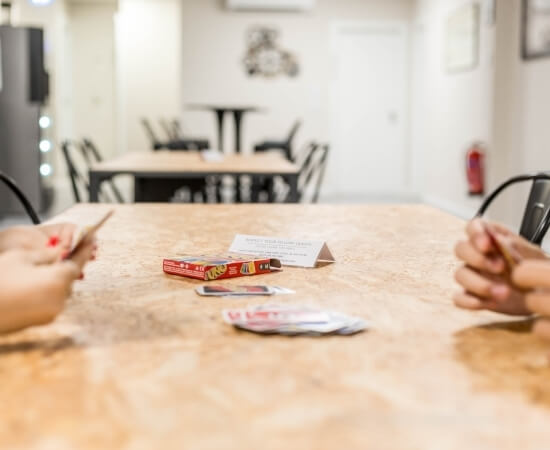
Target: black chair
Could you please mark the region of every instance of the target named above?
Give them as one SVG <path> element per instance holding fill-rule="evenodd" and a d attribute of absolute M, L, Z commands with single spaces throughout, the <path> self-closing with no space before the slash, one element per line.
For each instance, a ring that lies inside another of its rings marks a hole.
<path fill-rule="evenodd" d="M 91 158 L 87 150 L 83 150 L 83 143 L 66 140 L 62 142 L 61 148 L 63 155 L 65 161 L 71 184 L 73 195 L 75 202 L 79 203 L 87 201 L 89 194 L 89 182 L 86 172 L 91 166 Z M 104 190 L 102 185 L 99 192 L 99 199 L 103 202 L 107 202 L 112 203 L 113 201 L 108 193 Z M 123 201 L 122 197 L 115 185 L 115 189 L 119 195 L 115 194 L 116 201 Z M 76 163 L 80 158 L 81 164 Z"/>
<path fill-rule="evenodd" d="M 150 122 L 146 118 L 141 119 L 141 123 L 144 129 L 146 134 L 150 141 L 151 147 L 154 151 L 156 151 L 167 148 L 165 143 L 161 141 L 155 133 Z"/>
<path fill-rule="evenodd" d="M 294 139 L 302 123 L 298 119 L 293 125 L 287 138 L 283 140 L 267 140 L 255 146 L 254 149 L 255 152 L 260 152 L 272 150 L 282 150 L 289 161 L 293 161 L 293 151 L 292 147 Z"/>
<path fill-rule="evenodd" d="M 185 138 L 182 136 L 175 133 L 174 126 L 164 120 L 159 121 L 161 127 L 166 135 L 167 140 L 161 140 L 155 132 L 151 123 L 148 119 L 141 119 L 141 123 L 150 141 L 152 149 L 156 151 L 164 149 L 173 151 L 202 150 L 208 149 L 210 146 L 209 140 L 202 138 Z"/>
<path fill-rule="evenodd" d="M 35 225 L 39 225 L 41 222 L 39 217 L 31 203 L 24 193 L 20 189 L 15 180 L 6 174 L 0 171 L 0 179 L 13 193 L 18 199 L 24 208 L 27 214 L 33 223 Z"/>
<path fill-rule="evenodd" d="M 81 203 L 87 192 L 89 192 L 89 184 L 85 176 L 81 172 L 78 167 L 72 154 L 78 150 L 78 146 L 74 143 L 68 140 L 62 142 L 61 148 L 69 176 L 75 202 Z"/>
<path fill-rule="evenodd" d="M 306 175 L 301 175 L 305 178 L 300 190 L 300 179 L 299 182 L 299 194 L 300 202 L 305 196 L 311 183 L 315 182 L 314 188 L 311 200 L 311 203 L 318 203 L 319 198 L 328 160 L 329 150 L 329 144 L 325 144 L 318 147 L 315 157 L 311 163 Z"/>
<path fill-rule="evenodd" d="M 482 217 L 499 194 L 512 185 L 528 181 L 532 181 L 532 185 L 520 228 L 519 234 L 534 244 L 541 245 L 544 238 L 550 226 L 550 173 L 520 175 L 509 179 L 496 188 L 484 201 L 478 211 L 476 217 Z"/>
<path fill-rule="evenodd" d="M 80 144 L 81 152 L 89 170 L 92 166 L 94 162 L 102 162 L 103 158 L 100 153 L 96 145 L 88 138 L 84 138 Z M 114 197 L 118 203 L 125 203 L 124 198 L 115 183 L 112 179 L 106 181 L 110 187 Z"/>

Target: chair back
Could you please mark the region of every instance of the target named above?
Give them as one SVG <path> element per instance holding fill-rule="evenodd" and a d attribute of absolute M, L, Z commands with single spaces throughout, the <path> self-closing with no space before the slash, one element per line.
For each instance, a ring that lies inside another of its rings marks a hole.
<path fill-rule="evenodd" d="M 291 146 L 292 142 L 294 139 L 296 135 L 302 124 L 301 120 L 296 120 L 291 129 L 287 138 L 286 142 L 288 146 Z"/>
<path fill-rule="evenodd" d="M 520 229 L 520 233 L 523 237 L 540 246 L 550 226 L 550 180 L 540 179 L 533 182 Z"/>
<path fill-rule="evenodd" d="M 177 135 L 174 134 L 174 130 L 172 126 L 168 121 L 164 119 L 160 119 L 159 122 L 160 126 L 163 130 L 166 136 L 167 140 L 167 142 L 171 142 L 179 140 L 178 139 Z"/>
<path fill-rule="evenodd" d="M 104 160 L 98 148 L 90 138 L 84 138 L 80 144 L 81 152 L 87 165 L 88 170 L 92 168 L 94 162 L 100 162 Z M 125 203 L 124 198 L 121 193 L 114 181 L 111 179 L 106 182 L 110 187 L 116 202 L 121 203 Z M 105 193 L 101 188 L 100 192 L 108 201 L 112 200 L 110 196 Z"/>
<path fill-rule="evenodd" d="M 165 148 L 165 144 L 159 140 L 154 131 L 151 124 L 148 119 L 142 118 L 141 123 L 145 131 L 145 132 L 149 139 L 153 150 L 159 150 Z"/>
<path fill-rule="evenodd" d="M 75 202 L 80 203 L 82 200 L 83 196 L 80 191 L 83 190 L 88 193 L 89 185 L 87 180 L 80 171 L 76 165 L 73 153 L 76 149 L 75 144 L 68 140 L 62 142 L 61 148 L 66 165 L 70 180 Z"/>
<path fill-rule="evenodd" d="M 328 144 L 325 144 L 320 148 L 321 154 L 317 161 L 315 169 L 316 183 L 314 193 L 312 199 L 312 203 L 318 203 L 319 198 L 321 189 L 323 182 L 327 164 L 328 160 L 329 150 L 330 148 Z"/>
<path fill-rule="evenodd" d="M 550 173 L 542 172 L 543 173 L 518 175 L 509 179 L 502 183 L 485 198 L 477 212 L 475 217 L 482 217 L 496 198 L 510 186 L 529 181 L 531 181 L 532 185 L 527 204 L 523 217 L 520 229 L 520 234 L 529 241 L 538 245 L 542 243 L 545 235 L 550 227 Z"/>

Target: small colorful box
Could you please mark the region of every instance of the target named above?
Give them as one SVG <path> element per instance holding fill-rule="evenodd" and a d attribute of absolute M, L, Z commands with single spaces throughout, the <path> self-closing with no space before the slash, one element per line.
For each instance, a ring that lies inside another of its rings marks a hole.
<path fill-rule="evenodd" d="M 198 279 L 206 281 L 216 280 L 239 277 L 263 274 L 281 270 L 281 263 L 278 259 L 268 258 L 261 258 L 239 255 L 233 255 L 229 256 L 207 256 L 189 257 L 185 256 L 177 259 L 164 259 L 163 264 L 163 271 L 167 274 Z"/>

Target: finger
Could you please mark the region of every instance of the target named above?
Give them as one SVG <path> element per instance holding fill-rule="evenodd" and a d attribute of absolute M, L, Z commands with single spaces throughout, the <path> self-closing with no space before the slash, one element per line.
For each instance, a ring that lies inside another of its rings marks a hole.
<path fill-rule="evenodd" d="M 461 267 L 455 274 L 455 279 L 465 290 L 479 297 L 486 298 L 491 297 L 491 289 L 493 286 L 493 282 L 471 269 L 467 267 Z"/>
<path fill-rule="evenodd" d="M 507 227 L 496 222 L 490 222 L 489 225 L 494 231 L 504 236 L 514 236 L 515 234 L 508 228 Z"/>
<path fill-rule="evenodd" d="M 485 229 L 485 223 L 480 219 L 475 219 L 468 223 L 466 230 L 469 239 L 479 252 L 486 254 L 494 250 L 491 240 L 487 233 Z"/>
<path fill-rule="evenodd" d="M 469 266 L 479 270 L 487 271 L 496 274 L 502 273 L 505 269 L 505 264 L 501 257 L 490 258 L 480 252 L 468 241 L 459 241 L 455 248 L 455 253 L 457 257 L 463 261 Z"/>
<path fill-rule="evenodd" d="M 74 262 L 70 260 L 66 260 L 56 264 L 52 269 L 55 273 L 54 276 L 58 277 L 62 280 L 69 286 L 69 292 L 70 290 L 70 286 L 73 281 L 79 278 L 81 271 L 80 267 Z"/>
<path fill-rule="evenodd" d="M 550 319 L 546 318 L 539 318 L 535 323 L 533 327 L 533 331 L 536 335 L 541 337 L 545 339 L 550 339 Z"/>
<path fill-rule="evenodd" d="M 521 236 L 517 235 L 512 235 L 510 238 L 511 245 L 514 250 L 521 256 L 521 259 L 544 259 L 545 257 L 544 251 L 538 246 L 528 241 Z"/>
<path fill-rule="evenodd" d="M 68 223 L 62 225 L 59 235 L 60 240 L 60 244 L 63 248 L 67 249 L 71 247 L 73 237 L 76 227 L 76 225 Z"/>
<path fill-rule="evenodd" d="M 75 254 L 71 256 L 70 260 L 72 261 L 82 270 L 86 263 L 90 261 L 94 252 L 95 240 L 91 240 L 83 243 L 80 247 Z"/>
<path fill-rule="evenodd" d="M 527 294 L 525 298 L 526 304 L 529 310 L 535 313 L 547 316 L 550 316 L 550 292 L 538 291 L 540 292 L 534 292 Z"/>
<path fill-rule="evenodd" d="M 29 263 L 36 265 L 43 265 L 52 264 L 60 260 L 61 254 L 60 250 L 57 248 L 46 248 L 42 250 L 37 250 L 25 252 L 24 256 Z"/>
<path fill-rule="evenodd" d="M 454 294 L 453 299 L 455 305 L 460 308 L 470 310 L 480 310 L 484 309 L 484 305 L 482 301 L 478 298 L 472 295 L 468 294 L 464 292 Z"/>
<path fill-rule="evenodd" d="M 546 260 L 526 260 L 519 265 L 513 272 L 513 280 L 516 285 L 524 289 L 543 288 L 550 288 L 550 261 Z"/>

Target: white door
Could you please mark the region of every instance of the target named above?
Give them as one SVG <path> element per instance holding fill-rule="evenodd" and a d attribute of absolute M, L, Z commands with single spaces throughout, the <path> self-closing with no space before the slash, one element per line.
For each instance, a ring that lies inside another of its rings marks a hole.
<path fill-rule="evenodd" d="M 407 190 L 408 166 L 406 147 L 408 96 L 407 64 L 408 60 L 408 38 L 406 25 L 401 23 L 359 23 L 352 22 L 334 24 L 331 37 L 333 77 L 331 89 L 331 138 L 332 150 L 327 172 L 327 195 L 333 194 L 344 199 L 388 198 L 403 195 Z"/>

